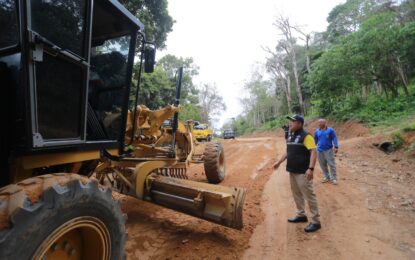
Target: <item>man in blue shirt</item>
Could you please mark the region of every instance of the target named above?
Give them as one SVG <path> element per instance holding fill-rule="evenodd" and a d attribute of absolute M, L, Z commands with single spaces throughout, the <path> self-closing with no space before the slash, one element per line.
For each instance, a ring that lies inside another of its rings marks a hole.
<path fill-rule="evenodd" d="M 333 128 L 327 127 L 327 123 L 325 119 L 321 119 L 317 122 L 319 123 L 319 127 L 316 131 L 314 138 L 317 145 L 317 151 L 319 163 L 324 175 L 322 183 L 325 183 L 331 180 L 333 181 L 333 184 L 337 185 L 338 183 L 336 171 L 335 157 L 335 153 L 337 153 L 339 147 L 337 137 L 335 132 Z M 330 175 L 329 173 L 329 169 L 330 167 Z"/>

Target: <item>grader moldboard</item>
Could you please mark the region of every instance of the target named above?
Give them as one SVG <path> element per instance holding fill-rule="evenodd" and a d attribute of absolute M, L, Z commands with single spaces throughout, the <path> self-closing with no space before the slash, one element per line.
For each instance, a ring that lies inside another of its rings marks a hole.
<path fill-rule="evenodd" d="M 108 180 L 118 191 L 232 228 L 242 228 L 242 212 L 245 190 L 186 180 L 183 173 L 190 162 L 202 162 L 201 155 L 196 155 L 192 149 L 193 142 L 186 127 L 191 127 L 191 123 L 185 125 L 173 120 L 173 127 L 159 125 L 161 118 L 174 114 L 177 119 L 178 106 L 172 106 L 161 111 L 148 111 L 142 106 L 129 113 L 128 104 L 134 58 L 139 50 L 140 66 L 147 72 L 153 72 L 155 51 L 151 43 L 146 42 L 143 32 L 144 25 L 115 0 L 6 0 L 0 2 L 0 79 L 2 90 L 0 105 L 4 115 L 0 143 L 0 259 L 124 259 L 125 219 L 118 202 L 113 199 L 112 189 L 100 184 Z M 211 182 L 218 183 L 223 177 L 223 159 L 220 155 L 222 148 L 217 145 L 209 149 L 204 159 L 212 162 L 205 165 L 207 175 L 212 174 Z M 153 119 L 141 122 L 146 113 Z M 141 69 L 137 79 L 140 83 Z M 133 148 L 125 150 L 126 144 Z M 88 174 L 98 178 L 89 178 Z"/>

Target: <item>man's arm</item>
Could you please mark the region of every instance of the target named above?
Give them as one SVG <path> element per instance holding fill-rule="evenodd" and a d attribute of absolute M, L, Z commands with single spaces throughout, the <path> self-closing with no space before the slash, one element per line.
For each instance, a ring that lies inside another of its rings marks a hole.
<path fill-rule="evenodd" d="M 334 150 L 336 154 L 337 152 L 339 147 L 338 142 L 337 136 L 333 128 L 332 130 L 332 134 L 333 144 L 335 149 Z"/>
<path fill-rule="evenodd" d="M 318 128 L 315 132 L 314 137 L 316 145 L 318 142 L 318 130 L 319 132 Z"/>
<path fill-rule="evenodd" d="M 317 149 L 312 149 L 310 150 L 311 154 L 310 163 L 309 168 L 314 168 L 316 164 L 317 155 L 316 150 Z"/>
<path fill-rule="evenodd" d="M 306 178 L 309 180 L 313 179 L 313 175 L 314 169 L 316 162 L 317 156 L 316 149 L 310 149 L 311 156 L 310 157 L 310 161 L 309 168 L 306 172 Z"/>
<path fill-rule="evenodd" d="M 287 158 L 287 152 L 285 152 L 282 156 L 273 166 L 274 169 L 278 169 L 281 163 L 285 161 Z"/>
<path fill-rule="evenodd" d="M 312 135 L 307 135 L 304 140 L 304 144 L 306 148 L 310 151 L 310 159 L 309 168 L 306 172 L 305 175 L 308 180 L 309 180 L 313 179 L 313 175 L 314 167 L 316 163 L 316 159 L 317 155 L 316 150 L 317 147 L 316 146 L 315 141 Z"/>

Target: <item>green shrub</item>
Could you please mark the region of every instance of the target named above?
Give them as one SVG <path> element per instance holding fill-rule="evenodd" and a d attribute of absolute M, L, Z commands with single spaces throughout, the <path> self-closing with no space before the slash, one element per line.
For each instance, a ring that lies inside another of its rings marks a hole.
<path fill-rule="evenodd" d="M 318 99 L 312 100 L 313 111 L 317 112 L 318 116 L 325 116 L 340 121 L 346 121 L 351 119 L 355 119 L 365 123 L 371 126 L 380 124 L 398 119 L 403 116 L 411 115 L 415 113 L 415 76 L 411 81 L 409 88 L 410 95 L 406 96 L 400 88 L 399 95 L 395 98 L 387 98 L 384 96 L 380 96 L 374 93 L 370 93 L 367 100 L 362 99 L 358 93 L 344 97 L 339 97 L 331 98 L 325 97 L 322 99 Z"/>
<path fill-rule="evenodd" d="M 398 150 L 399 149 L 403 146 L 405 142 L 400 132 L 398 132 L 393 135 L 393 140 L 392 147 L 394 150 Z"/>
<path fill-rule="evenodd" d="M 268 131 L 280 128 L 286 123 L 286 121 L 285 117 L 278 117 L 264 123 L 260 128 L 261 129 L 259 130 Z"/>
<path fill-rule="evenodd" d="M 414 124 L 404 127 L 402 131 L 405 132 L 415 132 L 415 122 Z"/>

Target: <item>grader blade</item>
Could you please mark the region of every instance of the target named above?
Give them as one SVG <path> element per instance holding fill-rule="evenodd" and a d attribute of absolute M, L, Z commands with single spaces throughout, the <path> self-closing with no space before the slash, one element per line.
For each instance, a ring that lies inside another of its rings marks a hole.
<path fill-rule="evenodd" d="M 181 179 L 173 178 L 157 175 L 150 175 L 147 179 L 147 194 L 146 198 L 157 204 L 200 218 L 235 229 L 242 229 L 243 225 L 242 220 L 242 212 L 246 190 L 242 188 L 235 188 L 203 183 Z"/>

